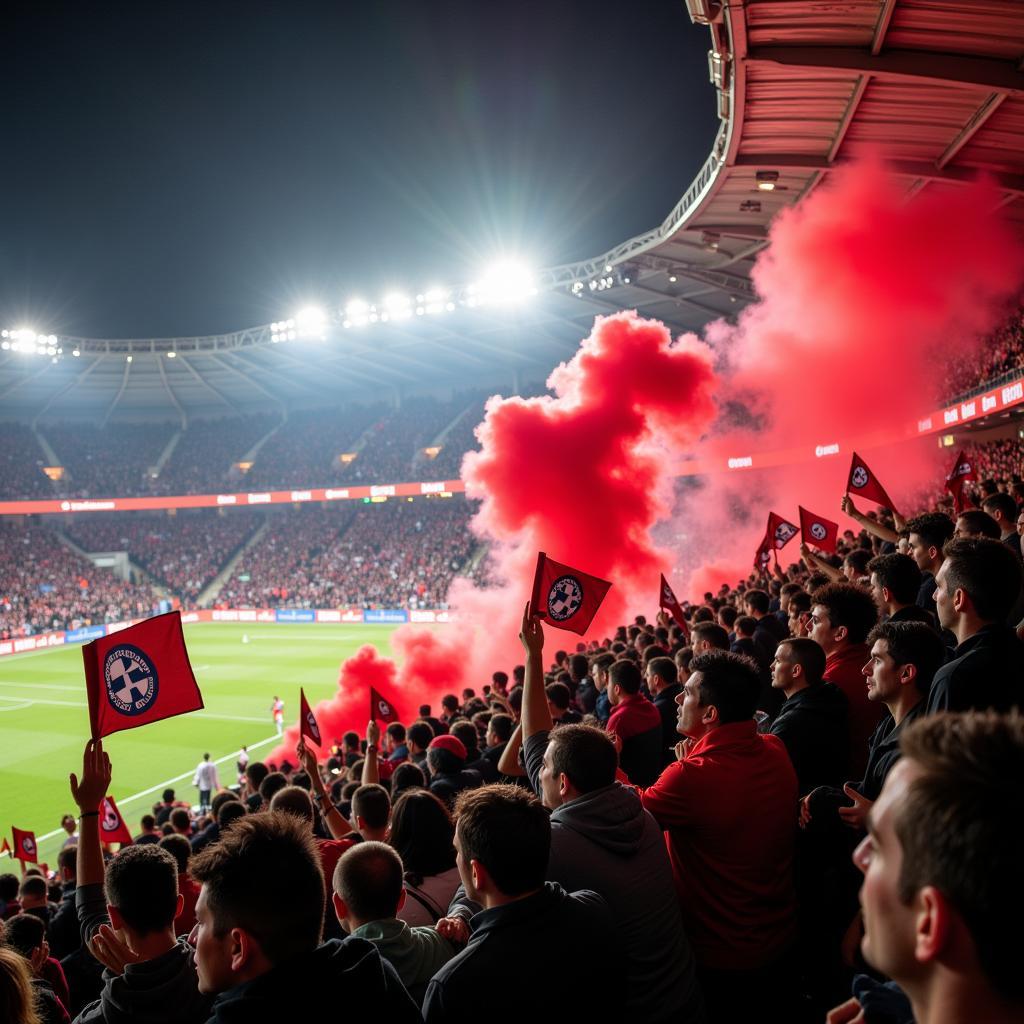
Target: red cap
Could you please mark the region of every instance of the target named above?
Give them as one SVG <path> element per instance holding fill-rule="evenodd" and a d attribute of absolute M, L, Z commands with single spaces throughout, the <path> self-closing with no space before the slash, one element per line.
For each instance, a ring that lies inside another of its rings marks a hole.
<path fill-rule="evenodd" d="M 457 757 L 464 762 L 467 757 L 467 752 L 463 743 L 455 736 L 448 734 L 442 734 L 434 738 L 429 744 L 429 748 L 436 748 L 445 750 Z"/>

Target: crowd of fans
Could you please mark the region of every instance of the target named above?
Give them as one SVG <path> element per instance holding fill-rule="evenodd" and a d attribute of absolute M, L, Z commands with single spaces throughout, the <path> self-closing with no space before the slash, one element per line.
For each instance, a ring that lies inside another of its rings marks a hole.
<path fill-rule="evenodd" d="M 1007 373 L 1024 367 L 1024 310 L 1018 310 L 985 341 L 984 347 L 974 351 L 968 351 L 959 357 L 951 356 L 947 363 L 943 392 L 950 400 L 979 388 L 986 382 Z"/>
<path fill-rule="evenodd" d="M 325 739 L 319 755 L 303 742 L 281 763 L 261 763 L 240 752 L 232 784 L 222 788 L 207 754 L 194 773 L 200 801 L 192 809 L 171 790 L 142 819 L 134 843 L 110 854 L 101 843 L 100 818 L 115 769 L 100 742 L 89 742 L 69 790 L 79 812 L 52 877 L 0 875 L 0 1004 L 13 1024 L 43 1020 L 225 1022 L 317 1013 L 327 992 L 343 992 L 346 1012 L 402 1021 L 548 1020 L 734 1022 L 1014 1021 L 1024 1005 L 1012 928 L 1021 910 L 1024 653 L 1022 614 L 1024 508 L 998 490 L 955 520 L 938 511 L 907 518 L 845 506 L 862 530 L 845 534 L 834 556 L 801 547 L 800 561 L 684 604 L 680 619 L 638 617 L 601 640 L 569 643 L 525 609 L 520 634 L 524 663 L 497 667 L 490 678 L 385 726 Z M 510 971 L 523 983 L 494 989 Z"/>
<path fill-rule="evenodd" d="M 45 455 L 32 430 L 27 424 L 9 422 L 0 424 L 0 487 L 3 497 L 31 499 L 51 497 L 54 493 L 53 484 L 44 473 Z"/>
<path fill-rule="evenodd" d="M 459 496 L 448 499 L 391 500 L 379 504 L 341 505 L 324 509 L 303 508 L 272 518 L 268 531 L 247 551 L 216 600 L 222 607 L 326 608 L 344 606 L 370 608 L 443 607 L 450 583 L 471 554 L 475 543 L 467 528 L 472 507 Z"/>
<path fill-rule="evenodd" d="M 53 630 L 74 629 L 84 625 L 116 621 L 152 614 L 156 602 L 150 588 L 123 581 L 108 570 L 98 568 L 64 544 L 50 528 L 42 524 L 0 520 L 0 638 L 4 639 Z"/>
<path fill-rule="evenodd" d="M 154 580 L 187 605 L 192 606 L 200 594 L 262 523 L 262 515 L 248 510 L 194 510 L 173 515 L 136 513 L 107 516 L 90 515 L 77 518 L 67 531 L 72 540 L 89 553 L 127 551 L 131 560 L 145 570 Z"/>

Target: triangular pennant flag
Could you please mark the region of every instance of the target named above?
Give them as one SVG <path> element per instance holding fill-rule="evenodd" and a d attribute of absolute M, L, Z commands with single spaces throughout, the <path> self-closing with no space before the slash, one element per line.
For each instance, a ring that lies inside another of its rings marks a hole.
<path fill-rule="evenodd" d="M 304 694 L 304 690 L 300 688 L 300 735 L 311 740 L 318 748 L 323 746 L 321 735 L 318 724 Z"/>
<path fill-rule="evenodd" d="M 683 609 L 663 574 L 660 576 L 659 608 L 669 612 L 681 630 L 685 639 L 689 641 L 689 629 Z"/>
<path fill-rule="evenodd" d="M 797 526 L 773 512 L 769 512 L 767 534 L 771 539 L 774 550 L 781 550 L 796 536 L 799 531 Z"/>
<path fill-rule="evenodd" d="M 957 515 L 969 507 L 965 498 L 967 482 L 977 480 L 977 476 L 972 462 L 962 450 L 958 455 L 955 463 L 947 478 L 945 486 L 954 499 L 954 508 Z"/>
<path fill-rule="evenodd" d="M 0 847 L 0 855 L 7 854 L 11 854 L 11 849 L 10 845 L 5 836 Z"/>
<path fill-rule="evenodd" d="M 767 571 L 771 559 L 772 541 L 768 534 L 766 533 L 759 546 L 755 554 L 755 558 L 753 564 L 755 569 L 759 572 L 763 573 Z"/>
<path fill-rule="evenodd" d="M 379 720 L 384 723 L 399 722 L 400 718 L 392 703 L 382 696 L 372 685 L 370 691 L 370 718 L 375 721 Z"/>
<path fill-rule="evenodd" d="M 877 478 L 863 460 L 854 451 L 852 458 L 847 487 L 847 493 L 857 494 L 888 508 L 894 510 L 894 504 Z"/>
<path fill-rule="evenodd" d="M 100 838 L 102 843 L 116 843 L 124 845 L 132 845 L 132 836 L 123 818 L 112 797 L 105 796 L 99 809 L 100 829 Z"/>
<path fill-rule="evenodd" d="M 802 507 L 798 506 L 803 541 L 825 552 L 833 553 L 837 550 L 838 530 L 838 524 L 824 517 L 810 512 Z"/>
<path fill-rule="evenodd" d="M 174 611 L 148 619 L 85 645 L 83 650 L 92 736 L 94 740 L 111 734 L 203 708 L 204 704 L 190 664 L 184 641 L 180 612 Z"/>
<path fill-rule="evenodd" d="M 13 826 L 12 831 L 12 839 L 13 847 L 12 856 L 20 861 L 38 863 L 38 851 L 34 832 L 21 830 Z"/>
<path fill-rule="evenodd" d="M 589 627 L 611 585 L 608 581 L 592 576 L 551 559 L 543 552 L 539 552 L 532 593 L 531 613 L 555 627 L 583 635 Z"/>

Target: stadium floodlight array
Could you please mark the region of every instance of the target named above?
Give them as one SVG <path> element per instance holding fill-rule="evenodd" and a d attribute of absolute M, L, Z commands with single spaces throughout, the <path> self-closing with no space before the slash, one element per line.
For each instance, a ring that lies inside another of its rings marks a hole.
<path fill-rule="evenodd" d="M 0 333 L 0 349 L 30 355 L 50 357 L 51 361 L 56 363 L 63 354 L 63 347 L 59 345 L 57 336 L 41 334 L 30 328 L 23 327 L 11 329 L 3 329 Z"/>

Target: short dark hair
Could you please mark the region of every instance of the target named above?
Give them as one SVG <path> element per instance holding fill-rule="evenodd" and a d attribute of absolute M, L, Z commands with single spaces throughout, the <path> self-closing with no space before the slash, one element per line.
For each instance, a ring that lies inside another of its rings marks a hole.
<path fill-rule="evenodd" d="M 946 513 L 932 512 L 922 514 L 912 518 L 906 522 L 905 527 L 909 534 L 917 533 L 926 546 L 933 547 L 941 551 L 944 545 L 953 535 L 956 526 Z"/>
<path fill-rule="evenodd" d="M 547 699 L 559 709 L 564 711 L 569 708 L 572 697 L 569 687 L 560 681 L 546 685 L 545 692 Z"/>
<path fill-rule="evenodd" d="M 615 782 L 618 757 L 613 744 L 607 733 L 589 725 L 574 724 L 561 727 L 551 733 L 548 746 L 553 772 L 556 776 L 564 773 L 580 793 L 589 793 L 611 785 Z"/>
<path fill-rule="evenodd" d="M 19 880 L 17 876 L 8 872 L 0 874 L 0 899 L 7 903 L 17 899 L 19 887 Z"/>
<path fill-rule="evenodd" d="M 987 496 L 982 500 L 983 510 L 991 515 L 990 510 L 999 511 L 1005 520 L 1012 521 L 1016 519 L 1018 512 L 1017 502 L 1006 492 L 997 492 Z"/>
<path fill-rule="evenodd" d="M 352 814 L 363 818 L 369 828 L 384 828 L 388 823 L 391 812 L 391 801 L 387 791 L 380 784 L 364 784 L 359 787 L 352 796 Z"/>
<path fill-rule="evenodd" d="M 269 773 L 269 769 L 265 763 L 261 761 L 250 761 L 245 770 L 245 775 L 251 786 L 254 790 L 259 791 L 261 785 L 263 781 Z"/>
<path fill-rule="evenodd" d="M 822 647 L 814 640 L 804 637 L 790 637 L 779 642 L 778 647 L 787 646 L 792 653 L 793 661 L 802 666 L 804 678 L 811 687 L 820 684 L 826 667 L 826 656 Z"/>
<path fill-rule="evenodd" d="M 239 799 L 233 799 L 223 803 L 218 810 L 216 816 L 218 827 L 222 830 L 227 827 L 234 821 L 243 816 L 247 813 L 247 808 Z"/>
<path fill-rule="evenodd" d="M 576 653 L 571 655 L 568 660 L 568 666 L 570 674 L 574 681 L 580 681 L 586 678 L 589 668 L 589 664 L 587 656 L 583 654 Z"/>
<path fill-rule="evenodd" d="M 259 793 L 263 801 L 269 805 L 275 794 L 289 784 L 286 776 L 282 772 L 274 771 L 266 775 L 259 787 Z"/>
<path fill-rule="evenodd" d="M 1001 538 L 1001 531 L 999 525 L 995 519 L 985 511 L 977 509 L 966 509 L 957 516 L 957 520 L 963 520 L 965 527 L 970 534 L 977 535 L 997 540 Z"/>
<path fill-rule="evenodd" d="M 878 617 L 878 610 L 870 594 L 856 585 L 848 583 L 831 583 L 816 590 L 812 597 L 812 604 L 825 607 L 833 628 L 846 627 L 849 643 L 859 644 L 864 642 L 869 631 L 876 624 Z"/>
<path fill-rule="evenodd" d="M 710 644 L 715 649 L 727 651 L 729 647 L 729 634 L 724 627 L 713 621 L 695 623 L 691 630 L 691 641 L 694 645 L 699 641 L 704 641 Z"/>
<path fill-rule="evenodd" d="M 723 626 L 723 628 L 727 627 L 731 629 L 739 616 L 739 611 L 735 606 L 726 604 L 718 610 L 717 615 Z"/>
<path fill-rule="evenodd" d="M 606 673 L 610 670 L 611 665 L 617 660 L 614 654 L 606 652 L 601 654 L 594 656 L 591 662 L 591 668 L 597 666 L 599 672 Z"/>
<path fill-rule="evenodd" d="M 456 833 L 465 865 L 475 860 L 484 866 L 500 892 L 506 896 L 517 896 L 543 887 L 549 858 L 551 828 L 548 813 L 536 796 L 515 785 L 497 784 L 459 793 L 456 804 Z"/>
<path fill-rule="evenodd" d="M 756 663 L 748 657 L 721 650 L 711 650 L 696 655 L 691 664 L 691 673 L 701 673 L 700 690 L 700 704 L 717 708 L 719 721 L 724 724 L 752 719 L 756 710 L 760 689 L 760 671 Z"/>
<path fill-rule="evenodd" d="M 187 838 L 179 833 L 173 833 L 162 838 L 157 845 L 168 852 L 175 859 L 179 875 L 187 872 L 192 852 L 191 844 Z"/>
<path fill-rule="evenodd" d="M 170 812 L 168 820 L 175 829 L 191 831 L 191 819 L 188 811 L 183 808 L 176 808 Z"/>
<path fill-rule="evenodd" d="M 366 923 L 395 917 L 404 886 L 404 868 L 401 858 L 391 846 L 381 842 L 367 841 L 355 845 L 343 854 L 336 865 L 332 881 L 334 890 L 344 902 L 351 916 Z"/>
<path fill-rule="evenodd" d="M 406 728 L 401 722 L 391 722 L 386 729 L 386 734 L 399 743 L 404 742 L 406 737 Z"/>
<path fill-rule="evenodd" d="M 626 694 L 635 694 L 639 692 L 643 681 L 639 668 L 634 662 L 625 658 L 621 658 L 612 663 L 609 669 L 609 685 L 618 685 Z"/>
<path fill-rule="evenodd" d="M 428 722 L 421 720 L 417 720 L 410 725 L 407 731 L 407 739 L 415 744 L 422 749 L 426 750 L 434 736 L 434 731 Z"/>
<path fill-rule="evenodd" d="M 790 597 L 789 612 L 792 616 L 795 612 L 798 616 L 810 610 L 812 602 L 811 594 L 801 589 Z"/>
<path fill-rule="evenodd" d="M 508 674 L 503 671 L 499 670 L 492 673 L 492 683 L 497 686 L 503 689 L 506 688 L 509 680 Z"/>
<path fill-rule="evenodd" d="M 741 615 L 736 619 L 734 624 L 736 632 L 747 637 L 752 637 L 757 629 L 757 620 L 751 616 L 745 615 Z"/>
<path fill-rule="evenodd" d="M 676 664 L 671 658 L 664 656 L 660 656 L 651 659 L 648 663 L 648 669 L 652 675 L 657 675 L 669 685 L 675 684 L 678 679 L 678 673 Z"/>
<path fill-rule="evenodd" d="M 746 591 L 742 599 L 750 606 L 752 610 L 761 614 L 767 614 L 769 610 L 770 604 L 769 596 L 765 591 L 758 589 L 752 589 Z"/>
<path fill-rule="evenodd" d="M 307 791 L 298 786 L 286 786 L 275 793 L 270 802 L 269 809 L 275 812 L 282 812 L 294 815 L 312 825 L 314 818 L 314 811 L 312 799 Z"/>
<path fill-rule="evenodd" d="M 451 816 L 445 804 L 434 794 L 424 789 L 412 789 L 404 792 L 394 805 L 389 842 L 399 853 L 407 872 L 421 879 L 443 873 L 455 865 L 455 852 L 453 847 L 454 829 Z"/>
<path fill-rule="evenodd" d="M 893 622 L 889 621 L 875 626 L 868 635 L 867 642 L 869 646 L 880 640 L 886 641 L 889 654 L 897 666 L 912 664 L 916 669 L 915 683 L 918 690 L 927 695 L 936 671 L 945 663 L 947 650 L 940 636 L 928 623 L 912 621 Z"/>
<path fill-rule="evenodd" d="M 871 552 L 863 548 L 856 548 L 845 556 L 843 562 L 844 566 L 849 565 L 859 575 L 863 574 L 872 558 Z"/>
<path fill-rule="evenodd" d="M 1019 779 L 1024 775 L 1024 719 L 1020 714 L 1002 715 L 972 712 L 964 714 L 939 713 L 916 721 L 900 736 L 902 756 L 916 763 L 923 773 L 911 783 L 894 824 L 903 853 L 899 880 L 900 898 L 908 905 L 923 886 L 932 885 L 941 891 L 963 918 L 974 944 L 979 966 L 994 990 L 1017 1003 L 1024 997 L 1024 983 L 1015 944 L 1006 940 L 1007 928 L 1024 914 L 1024 892 L 1019 883 L 1020 864 L 1024 858 L 1024 833 L 1020 826 L 1024 805 Z"/>
<path fill-rule="evenodd" d="M 867 563 L 867 571 L 877 577 L 879 585 L 889 590 L 895 600 L 900 604 L 907 605 L 914 603 L 922 582 L 922 574 L 914 559 L 907 555 L 898 553 L 890 553 L 877 556 Z"/>
<path fill-rule="evenodd" d="M 967 594 L 979 617 L 987 622 L 1001 622 L 1006 620 L 1020 595 L 1022 583 L 1021 562 L 1007 546 L 1000 541 L 983 538 L 958 538 L 948 542 L 943 549 L 945 560 L 945 581 L 949 594 L 959 588 Z"/>
<path fill-rule="evenodd" d="M 488 725 L 490 729 L 502 742 L 506 742 L 510 739 L 511 735 L 514 730 L 514 721 L 510 715 L 503 713 L 498 713 L 493 715 L 489 721 Z"/>
<path fill-rule="evenodd" d="M 105 891 L 107 903 L 114 908 L 132 929 L 142 935 L 148 935 L 172 926 L 177 908 L 179 866 L 173 855 L 156 844 L 126 846 L 107 864 L 105 874 Z"/>
<path fill-rule="evenodd" d="M 173 788 L 168 788 L 163 791 L 162 798 L 164 803 L 172 803 L 175 798 L 175 792 Z"/>
<path fill-rule="evenodd" d="M 152 831 L 156 825 L 156 820 L 153 814 L 143 814 L 140 820 L 140 824 L 142 829 L 147 832 Z"/>
<path fill-rule="evenodd" d="M 457 711 L 460 705 L 457 696 L 453 694 L 447 694 L 441 698 L 441 707 L 450 711 Z"/>
<path fill-rule="evenodd" d="M 58 866 L 62 871 L 66 870 L 70 872 L 73 877 L 76 873 L 77 867 L 77 843 L 70 843 L 62 848 L 58 856 Z"/>
<path fill-rule="evenodd" d="M 19 896 L 24 897 L 26 896 L 38 898 L 45 898 L 47 895 L 47 884 L 45 879 L 40 875 L 29 875 L 22 879 L 19 889 Z"/>
<path fill-rule="evenodd" d="M 414 762 L 405 762 L 400 764 L 395 768 L 391 777 L 391 793 L 395 798 L 400 793 L 411 788 L 419 787 L 421 788 L 427 786 L 427 780 L 421 767 Z"/>
<path fill-rule="evenodd" d="M 462 720 L 452 723 L 450 729 L 450 734 L 454 736 L 462 742 L 467 751 L 467 760 L 469 760 L 472 752 L 477 750 L 479 745 L 479 733 L 475 725 L 470 720 Z"/>
<path fill-rule="evenodd" d="M 193 858 L 190 873 L 202 886 L 216 934 L 222 935 L 235 926 L 243 928 L 253 936 L 272 965 L 311 952 L 320 943 L 325 907 L 325 888 L 320 860 L 309 825 L 291 814 L 270 811 L 249 815 L 235 822 L 216 843 L 211 844 Z"/>
<path fill-rule="evenodd" d="M 27 959 L 31 959 L 33 952 L 41 946 L 45 939 L 45 925 L 42 919 L 33 914 L 23 913 L 15 915 L 6 921 L 3 926 L 3 939 L 5 944 Z"/>

